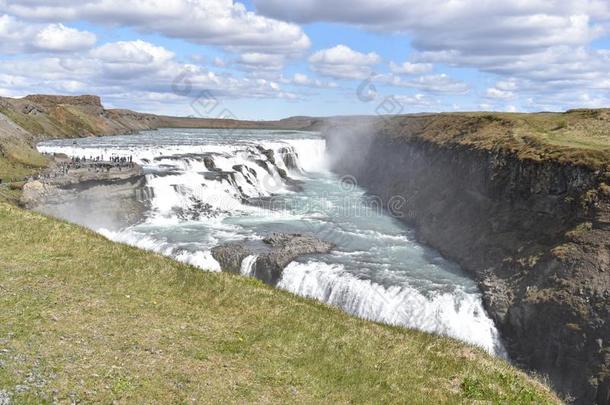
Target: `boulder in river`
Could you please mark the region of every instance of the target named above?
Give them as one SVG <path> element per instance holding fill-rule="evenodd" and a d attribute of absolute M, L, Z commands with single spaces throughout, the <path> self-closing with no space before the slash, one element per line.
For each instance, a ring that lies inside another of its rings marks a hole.
<path fill-rule="evenodd" d="M 287 169 L 292 170 L 299 170 L 298 160 L 298 156 L 292 148 L 284 147 L 278 150 L 278 152 L 282 159 Z"/>
<path fill-rule="evenodd" d="M 257 259 L 251 263 L 252 267 L 249 273 L 261 281 L 274 286 L 279 282 L 283 269 L 291 262 L 302 255 L 328 253 L 335 247 L 332 243 L 321 240 L 309 235 L 277 233 L 264 238 L 261 243 L 246 241 L 226 244 L 218 246 L 212 249 L 212 255 L 219 263 L 223 271 L 235 273 L 241 273 L 242 262 L 246 257 L 255 255 Z"/>
<path fill-rule="evenodd" d="M 274 151 L 271 149 L 266 149 L 262 146 L 261 145 L 257 145 L 257 149 L 261 152 L 260 153 L 267 157 L 267 161 L 274 165 L 275 165 L 276 162 L 275 161 Z"/>

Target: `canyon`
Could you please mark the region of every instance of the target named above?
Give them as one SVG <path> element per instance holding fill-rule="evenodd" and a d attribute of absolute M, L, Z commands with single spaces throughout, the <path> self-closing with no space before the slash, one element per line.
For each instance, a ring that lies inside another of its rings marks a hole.
<path fill-rule="evenodd" d="M 486 308 L 498 326 L 513 360 L 524 367 L 548 376 L 554 388 L 575 398 L 577 402 L 607 404 L 610 400 L 610 322 L 610 195 L 608 166 L 519 156 L 532 151 L 511 150 L 503 144 L 486 147 L 479 141 L 505 131 L 508 124 L 487 116 L 431 116 L 403 118 L 403 123 L 381 123 L 364 131 L 358 128 L 334 127 L 326 131 L 329 152 L 335 157 L 334 170 L 353 176 L 367 191 L 381 199 L 386 207 L 404 221 L 416 227 L 419 240 L 440 250 L 443 255 L 456 261 L 477 280 L 482 291 Z"/>
<path fill-rule="evenodd" d="M 417 239 L 460 265 L 479 284 L 485 309 L 498 327 L 511 360 L 522 367 L 548 377 L 553 388 L 579 403 L 610 404 L 610 216 L 610 112 L 606 110 L 576 110 L 563 113 L 531 114 L 462 113 L 383 117 L 295 118 L 271 122 L 218 120 L 199 118 L 162 117 L 123 110 L 105 110 L 97 97 L 30 96 L 23 99 L 0 99 L 0 112 L 7 118 L 0 121 L 0 162 L 18 174 L 8 181 L 31 175 L 47 164 L 34 148 L 36 143 L 45 139 L 124 134 L 159 128 L 233 128 L 317 130 L 325 137 L 333 171 L 351 179 L 373 197 L 378 198 L 390 214 L 416 230 Z"/>

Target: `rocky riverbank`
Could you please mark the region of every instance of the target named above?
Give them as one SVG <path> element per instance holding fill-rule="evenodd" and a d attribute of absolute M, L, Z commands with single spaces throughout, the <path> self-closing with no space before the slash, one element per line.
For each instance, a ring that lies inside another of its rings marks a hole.
<path fill-rule="evenodd" d="M 135 164 L 98 161 L 73 163 L 71 159 L 65 156 L 54 156 L 50 165 L 47 169 L 29 180 L 23 187 L 20 203 L 27 208 L 96 229 L 100 227 L 111 229 L 115 225 L 135 223 L 143 217 L 147 204 L 145 180 L 141 167 Z"/>
<path fill-rule="evenodd" d="M 482 148 L 479 143 L 489 128 L 477 118 L 464 123 L 454 139 L 448 140 L 430 131 L 443 116 L 418 117 L 388 127 L 370 126 L 367 132 L 361 129 L 328 128 L 327 141 L 336 171 L 353 176 L 361 186 L 384 201 L 392 213 L 416 227 L 420 238 L 460 264 L 479 281 L 487 309 L 501 331 L 512 359 L 520 365 L 548 376 L 556 389 L 579 403 L 610 404 L 610 186 L 610 174 L 603 168 L 582 164 L 572 164 L 551 159 L 529 159 L 505 148 Z"/>

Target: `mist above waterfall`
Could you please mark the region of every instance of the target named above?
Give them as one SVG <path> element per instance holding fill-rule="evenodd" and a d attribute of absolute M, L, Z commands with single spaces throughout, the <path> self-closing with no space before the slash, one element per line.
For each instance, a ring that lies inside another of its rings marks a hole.
<path fill-rule="evenodd" d="M 325 127 L 323 132 L 327 141 L 328 164 L 331 169 L 341 172 L 344 166 L 363 168 L 367 161 L 366 158 L 370 149 L 371 144 L 374 138 L 374 134 L 379 125 L 383 125 L 383 118 L 379 117 L 356 117 L 349 119 L 343 119 L 337 118 L 329 121 Z"/>

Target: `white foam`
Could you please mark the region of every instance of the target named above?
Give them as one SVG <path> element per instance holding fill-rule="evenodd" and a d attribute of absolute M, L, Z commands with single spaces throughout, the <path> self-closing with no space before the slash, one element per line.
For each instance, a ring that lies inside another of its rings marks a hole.
<path fill-rule="evenodd" d="M 290 148 L 296 155 L 298 160 L 297 163 L 301 171 L 314 173 L 317 172 L 327 172 L 329 168 L 326 149 L 326 140 L 319 138 L 312 139 L 288 139 L 270 142 L 263 142 L 264 147 L 274 150 L 275 154 L 279 157 L 278 150 L 282 148 Z M 282 159 L 275 159 L 277 161 Z"/>
<path fill-rule="evenodd" d="M 155 239 L 147 235 L 136 232 L 129 228 L 119 231 L 112 231 L 105 229 L 98 229 L 97 232 L 98 232 L 107 238 L 116 242 L 122 243 L 137 247 L 144 250 L 156 252 L 165 255 L 170 256 L 173 250 L 173 247 L 168 245 L 165 241 Z"/>
<path fill-rule="evenodd" d="M 254 276 L 254 266 L 259 256 L 255 255 L 250 255 L 243 259 L 241 264 L 240 273 L 245 276 Z"/>
<path fill-rule="evenodd" d="M 312 261 L 306 263 L 291 262 L 285 269 L 278 286 L 295 294 L 316 299 L 340 308 L 351 314 L 366 319 L 394 325 L 399 325 L 441 335 L 447 335 L 481 347 L 491 353 L 501 355 L 505 353 L 492 320 L 486 314 L 482 306 L 480 297 L 475 294 L 467 294 L 457 290 L 452 293 L 438 293 L 428 298 L 415 289 L 407 285 L 386 288 L 368 280 L 362 280 L 345 271 L 342 265 L 332 265 L 320 262 Z"/>
<path fill-rule="evenodd" d="M 110 231 L 105 229 L 99 229 L 98 232 L 113 241 L 127 244 L 141 249 L 158 253 L 175 259 L 183 263 L 190 264 L 203 270 L 215 272 L 220 272 L 221 268 L 218 262 L 212 256 L 209 250 L 190 252 L 183 250 L 178 251 L 175 247 L 162 240 L 158 240 L 146 235 L 135 232 L 130 229 L 123 230 L 119 232 Z"/>
<path fill-rule="evenodd" d="M 325 141 L 321 139 L 299 139 L 297 140 L 265 141 L 253 141 L 248 145 L 219 144 L 189 145 L 122 145 L 94 146 L 74 144 L 70 145 L 57 145 L 42 143 L 38 147 L 41 152 L 52 153 L 64 153 L 68 156 L 94 158 L 102 156 L 106 160 L 113 156 L 125 157 L 132 156 L 134 161 L 148 169 L 163 170 L 169 165 L 180 173 L 174 174 L 157 175 L 151 174 L 146 177 L 147 185 L 153 192 L 153 196 L 150 200 L 153 216 L 167 219 L 175 218 L 177 211 L 188 213 L 192 209 L 201 209 L 202 203 L 215 214 L 225 218 L 226 213 L 249 212 L 260 209 L 243 203 L 245 199 L 270 197 L 275 194 L 289 192 L 277 169 L 288 170 L 278 152 L 282 147 L 293 151 L 300 169 L 304 171 L 325 171 Z M 200 156 L 204 154 L 212 158 L 216 168 L 233 175 L 220 175 L 207 168 Z M 255 146 L 274 150 L 275 165 L 270 163 L 268 157 Z M 267 170 L 256 162 L 267 161 Z M 244 169 L 235 170 L 238 166 Z"/>
<path fill-rule="evenodd" d="M 183 251 L 174 256 L 175 259 L 181 262 L 186 263 L 207 271 L 216 272 L 220 272 L 221 270 L 220 264 L 215 260 L 211 254 L 211 252 L 206 250 L 207 251 L 203 251 L 191 252 Z"/>

